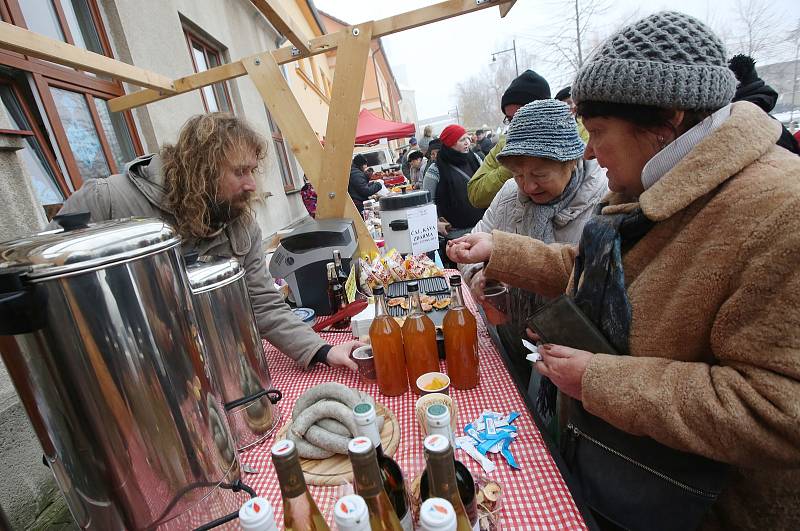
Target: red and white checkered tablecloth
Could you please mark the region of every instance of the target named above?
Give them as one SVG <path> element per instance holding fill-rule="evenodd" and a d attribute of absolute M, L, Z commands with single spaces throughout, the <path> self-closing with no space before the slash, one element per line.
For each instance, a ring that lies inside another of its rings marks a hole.
<path fill-rule="evenodd" d="M 492 455 L 498 469 L 486 475 L 478 463 L 460 449 L 455 454 L 476 476 L 483 475 L 503 485 L 501 529 L 516 530 L 586 529 L 583 519 L 538 430 L 500 356 L 492 344 L 482 320 L 478 318 L 480 369 L 480 386 L 465 392 L 451 387 L 450 393 L 459 410 L 458 429 L 479 416 L 482 411 L 489 409 L 504 413 L 515 411 L 522 414 L 514 422 L 519 434 L 510 448 L 523 470 L 513 470 L 500 455 Z M 417 395 L 410 391 L 399 397 L 387 397 L 380 394 L 376 384 L 363 384 L 355 372 L 318 366 L 309 371 L 302 371 L 287 357 L 265 342 L 265 351 L 274 386 L 284 393 L 280 405 L 285 423 L 297 398 L 308 388 L 327 381 L 335 381 L 367 392 L 395 413 L 401 428 L 401 441 L 394 456 L 409 483 L 424 467 L 422 441 L 414 410 Z M 242 480 L 273 503 L 277 522 L 282 523 L 282 507 L 279 487 L 270 456 L 274 435 L 255 448 L 241 455 L 241 460 L 259 472 L 245 475 Z M 310 486 L 310 490 L 318 506 L 329 522 L 333 521 L 332 510 L 337 488 Z M 352 339 L 348 333 L 322 334 L 332 345 Z M 478 316 L 474 303 L 465 289 L 468 307 Z"/>

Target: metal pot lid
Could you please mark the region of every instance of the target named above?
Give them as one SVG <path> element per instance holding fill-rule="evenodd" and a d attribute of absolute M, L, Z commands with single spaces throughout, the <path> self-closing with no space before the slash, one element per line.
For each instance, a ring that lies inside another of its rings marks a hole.
<path fill-rule="evenodd" d="M 32 280 L 75 273 L 133 259 L 169 248 L 180 243 L 180 238 L 172 226 L 161 220 L 150 218 L 128 218 L 97 223 L 72 225 L 69 230 L 63 229 L 43 232 L 29 237 L 0 243 L 0 270 L 27 270 L 25 276 Z"/>
<path fill-rule="evenodd" d="M 379 201 L 381 211 L 385 211 L 398 210 L 425 205 L 430 203 L 430 193 L 426 190 L 420 190 L 401 194 L 394 194 L 382 197 Z"/>
<path fill-rule="evenodd" d="M 199 260 L 186 266 L 187 273 L 190 285 L 193 293 L 197 293 L 219 288 L 237 280 L 243 276 L 245 272 L 240 263 L 235 258 L 213 258 L 208 261 Z"/>

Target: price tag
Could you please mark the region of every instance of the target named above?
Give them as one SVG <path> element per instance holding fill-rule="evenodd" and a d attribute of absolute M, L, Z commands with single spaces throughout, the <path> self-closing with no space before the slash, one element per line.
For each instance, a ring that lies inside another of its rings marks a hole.
<path fill-rule="evenodd" d="M 411 250 L 413 254 L 420 254 L 439 249 L 438 237 L 436 207 L 432 204 L 417 208 L 409 211 L 407 217 L 409 234 L 411 241 Z"/>

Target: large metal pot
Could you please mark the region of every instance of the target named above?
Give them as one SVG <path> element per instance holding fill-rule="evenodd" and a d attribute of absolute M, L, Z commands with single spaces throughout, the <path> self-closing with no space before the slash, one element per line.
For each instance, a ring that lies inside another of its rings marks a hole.
<path fill-rule="evenodd" d="M 0 351 L 75 520 L 80 527 L 94 529 L 140 529 L 164 526 L 178 528 L 194 527 L 236 510 L 241 498 L 218 486 L 239 481 L 239 466 L 222 403 L 201 362 L 203 351 L 179 246 L 180 239 L 169 225 L 154 219 L 128 219 L 87 226 L 79 222 L 69 230 L 51 232 L 0 244 Z"/>
<path fill-rule="evenodd" d="M 205 261 L 194 261 L 190 258 L 187 262 L 187 272 L 194 299 L 194 306 L 203 340 L 206 347 L 207 363 L 224 405 L 237 449 L 244 450 L 262 441 L 270 435 L 280 418 L 280 410 L 274 404 L 282 397 L 280 392 L 272 388 L 271 379 L 247 289 L 244 270 L 237 260 L 216 258 Z"/>

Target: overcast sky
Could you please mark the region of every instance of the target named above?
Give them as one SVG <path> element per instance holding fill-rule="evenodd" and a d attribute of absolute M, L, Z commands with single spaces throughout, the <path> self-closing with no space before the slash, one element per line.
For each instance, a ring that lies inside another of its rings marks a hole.
<path fill-rule="evenodd" d="M 550 82 L 553 94 L 569 82 L 571 76 L 554 58 L 557 52 L 542 45 L 541 40 L 554 32 L 554 28 L 568 16 L 569 0 L 518 0 L 507 17 L 501 20 L 497 6 L 382 38 L 384 46 L 399 84 L 403 87 L 414 89 L 418 119 L 445 114 L 455 106 L 455 84 L 479 73 L 489 65 L 492 52 L 510 48 L 512 39 L 516 39 L 516 45 L 536 58 L 533 68 Z M 623 21 L 632 17 L 638 18 L 663 9 L 675 9 L 697 17 L 710 24 L 717 31 L 726 32 L 731 39 L 741 34 L 736 8 L 737 0 L 674 0 L 668 1 L 606 0 L 608 10 L 592 20 L 590 26 L 596 38 L 607 35 Z M 351 24 L 387 17 L 436 3 L 436 0 L 313 0 L 317 8 Z M 775 29 L 767 48 L 759 59 L 759 65 L 794 59 L 794 46 L 784 42 L 788 32 L 800 22 L 800 0 L 769 0 L 769 8 Z"/>

